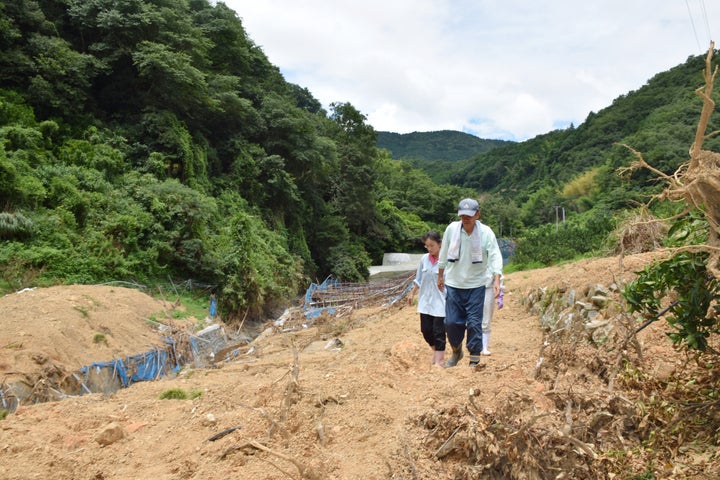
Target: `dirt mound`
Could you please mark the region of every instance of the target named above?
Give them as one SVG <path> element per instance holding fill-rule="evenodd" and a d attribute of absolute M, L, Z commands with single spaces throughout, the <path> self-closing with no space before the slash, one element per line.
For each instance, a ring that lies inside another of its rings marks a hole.
<path fill-rule="evenodd" d="M 617 350 L 564 338 L 564 347 L 546 345 L 551 338 L 527 303 L 528 295 L 539 288 L 585 291 L 589 285 L 620 285 L 655 258 L 650 253 L 627 257 L 586 260 L 551 268 L 507 274 L 505 307 L 496 314 L 490 348 L 493 353 L 477 370 L 463 364 L 449 370 L 431 366 L 431 352 L 421 338 L 418 313 L 401 302 L 391 307 L 365 307 L 339 317 L 324 315 L 293 331 L 270 330 L 210 369 L 184 369 L 176 378 L 136 384 L 111 395 L 94 394 L 20 408 L 0 423 L 0 476 L 8 480 L 51 476 L 58 479 L 218 478 L 283 479 L 622 478 L 647 473 L 638 438 L 650 435 L 635 402 L 646 387 L 633 386 L 628 372 L 617 370 Z M 41 353 L 58 362 L 88 363 L 101 353 L 134 352 L 157 339 L 143 318 L 163 309 L 163 303 L 131 290 L 101 287 L 57 287 L 0 298 L 3 372 L 6 377 L 22 351 Z M 657 322 L 641 332 L 635 343 L 626 343 L 622 358 L 636 380 L 653 378 L 657 385 L 682 367 L 682 357 L 672 349 L 663 334 L 664 324 Z M 664 463 L 657 469 L 674 478 L 716 478 L 719 470 L 711 458 L 685 458 L 692 466 Z M 105 326 L 109 345 L 99 345 L 91 339 Z M 606 456 L 610 445 L 624 463 Z M 539 356 L 546 357 L 542 369 L 538 369 Z M 626 470 L 609 473 L 620 464 Z"/>
<path fill-rule="evenodd" d="M 170 310 L 165 303 L 134 289 L 118 287 L 72 285 L 28 290 L 0 297 L 0 310 L 2 314 L 0 333 L 0 366 L 6 372 L 12 365 L 12 370 L 24 372 L 33 370 L 39 356 L 59 365 L 77 367 L 101 360 L 107 360 L 130 353 L 136 353 L 161 343 L 161 336 L 154 324 L 148 320 L 155 316 L 165 317 L 164 311 Z"/>
<path fill-rule="evenodd" d="M 0 385 L 4 386 L 5 402 L 12 403 L 12 411 L 18 402 L 29 403 L 61 398 L 68 392 L 79 393 L 83 385 L 77 371 L 93 363 L 125 358 L 163 345 L 167 332 L 162 332 L 157 318 L 167 323 L 172 306 L 134 289 L 120 287 L 75 285 L 27 290 L 0 297 L 0 312 L 4 312 L 0 324 Z"/>

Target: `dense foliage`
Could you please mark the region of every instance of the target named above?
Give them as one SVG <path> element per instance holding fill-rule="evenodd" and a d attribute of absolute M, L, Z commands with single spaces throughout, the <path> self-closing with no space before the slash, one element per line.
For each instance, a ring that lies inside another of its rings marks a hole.
<path fill-rule="evenodd" d="M 376 145 L 376 132 L 352 105 L 338 101 L 327 113 L 307 89 L 288 83 L 247 35 L 237 14 L 224 5 L 201 0 L 26 0 L 0 3 L 0 249 L 3 290 L 61 282 L 84 283 L 119 280 L 151 283 L 187 278 L 217 293 L 225 316 L 258 315 L 291 299 L 313 279 L 332 274 L 347 281 L 367 279 L 369 265 L 381 262 L 383 252 L 412 249 L 430 222 L 446 222 L 449 208 L 464 191 L 439 189 L 426 175 L 395 165 Z"/>
<path fill-rule="evenodd" d="M 648 323 L 664 318 L 671 328 L 668 336 L 674 344 L 687 346 L 691 349 L 704 352 L 708 349 L 710 336 L 720 334 L 720 325 L 717 320 L 720 312 L 720 287 L 718 279 L 712 270 L 707 249 L 702 247 L 708 243 L 708 234 L 710 227 L 707 220 L 700 213 L 699 209 L 690 209 L 685 215 L 676 213 L 672 226 L 668 232 L 665 243 L 672 253 L 664 260 L 654 262 L 640 271 L 637 279 L 624 287 L 623 295 L 628 303 L 629 311 L 641 314 Z M 712 351 L 716 355 L 720 352 Z"/>
<path fill-rule="evenodd" d="M 624 293 L 632 311 L 642 312 L 651 321 L 664 317 L 672 328 L 669 337 L 676 344 L 684 344 L 693 349 L 703 351 L 707 348 L 710 334 L 720 334 L 720 326 L 716 320 L 720 303 L 720 290 L 717 279 L 707 273 L 707 255 L 687 252 L 682 252 L 671 259 L 657 263 L 642 271 L 638 281 L 628 285 Z M 665 308 L 661 308 L 661 302 L 671 295 L 676 299 Z"/>

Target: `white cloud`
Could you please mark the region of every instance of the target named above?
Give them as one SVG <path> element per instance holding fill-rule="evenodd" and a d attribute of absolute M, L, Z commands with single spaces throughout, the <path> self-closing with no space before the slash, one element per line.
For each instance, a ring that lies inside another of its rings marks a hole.
<path fill-rule="evenodd" d="M 306 88 L 327 107 L 332 102 L 349 102 L 368 117 L 368 122 L 377 130 L 401 133 L 450 129 L 470 132 L 482 137 L 524 140 L 570 123 L 581 124 L 590 112 L 605 108 L 618 96 L 639 88 L 654 75 L 684 62 L 691 55 L 703 55 L 711 40 L 712 20 L 720 17 L 720 2 L 701 0 L 658 0 L 654 2 L 549 0 L 541 3 L 522 0 L 419 0 L 367 1 L 226 0 L 226 4 L 237 12 L 250 38 L 261 47 L 273 64 L 279 67 L 287 80 Z"/>

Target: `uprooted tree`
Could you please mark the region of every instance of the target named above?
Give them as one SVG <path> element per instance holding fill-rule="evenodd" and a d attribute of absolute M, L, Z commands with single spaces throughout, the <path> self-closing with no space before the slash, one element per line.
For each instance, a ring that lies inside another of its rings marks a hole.
<path fill-rule="evenodd" d="M 674 330 L 668 335 L 676 345 L 684 343 L 692 349 L 704 352 L 709 349 L 708 339 L 711 335 L 719 333 L 720 293 L 718 282 L 720 278 L 720 153 L 702 149 L 704 141 L 719 134 L 720 129 L 707 133 L 710 118 L 715 108 L 715 103 L 712 98 L 713 87 L 718 68 L 711 66 L 715 43 L 711 42 L 703 72 L 704 84 L 695 91 L 704 101 L 694 141 L 689 150 L 690 159 L 670 175 L 656 169 L 646 162 L 641 153 L 624 144 L 636 157 L 636 161 L 620 173 L 627 173 L 644 168 L 650 170 L 666 183 L 665 189 L 651 200 L 662 200 L 679 203 L 680 213 L 664 220 L 672 224 L 668 234 L 668 246 L 671 255 L 664 261 L 655 263 L 642 271 L 637 279 L 626 287 L 624 295 L 632 312 L 642 312 L 648 319 L 656 319 L 663 315 Z"/>

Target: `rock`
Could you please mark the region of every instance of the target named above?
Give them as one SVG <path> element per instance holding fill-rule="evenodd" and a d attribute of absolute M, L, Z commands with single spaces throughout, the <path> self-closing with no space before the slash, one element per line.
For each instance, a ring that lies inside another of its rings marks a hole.
<path fill-rule="evenodd" d="M 607 296 L 603 295 L 596 294 L 591 297 L 591 302 L 596 306 L 601 308 L 605 307 L 609 303 L 609 299 Z"/>
<path fill-rule="evenodd" d="M 569 307 L 573 306 L 575 304 L 577 297 L 577 293 L 575 289 L 570 289 L 564 294 L 563 298 L 563 302 L 564 306 Z"/>
<path fill-rule="evenodd" d="M 588 322 L 585 326 L 585 327 L 588 331 L 592 331 L 599 328 L 606 326 L 609 322 L 609 320 L 605 319 L 601 319 L 603 320 L 597 320 L 590 322 Z"/>
<path fill-rule="evenodd" d="M 263 340 L 273 335 L 274 331 L 272 327 L 268 327 L 262 332 L 254 339 L 254 342 L 258 343 Z"/>
<path fill-rule="evenodd" d="M 207 427 L 216 425 L 217 421 L 215 416 L 211 413 L 208 413 L 201 421 L 202 425 Z"/>
<path fill-rule="evenodd" d="M 103 428 L 98 434 L 95 439 L 96 442 L 102 446 L 107 446 L 112 444 L 124 438 L 127 434 L 123 427 L 115 422 L 112 422 Z"/>

